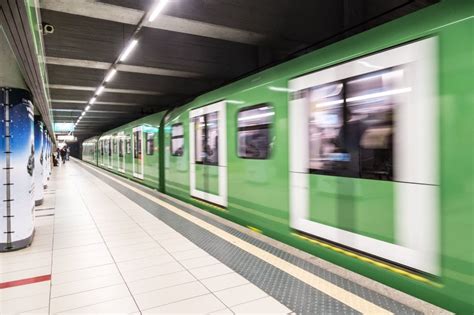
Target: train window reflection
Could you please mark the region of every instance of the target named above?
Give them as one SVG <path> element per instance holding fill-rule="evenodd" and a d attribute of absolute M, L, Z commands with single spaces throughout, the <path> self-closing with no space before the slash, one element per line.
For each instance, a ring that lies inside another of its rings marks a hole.
<path fill-rule="evenodd" d="M 268 159 L 270 154 L 270 148 L 271 144 L 270 137 L 270 127 L 273 119 L 274 113 L 273 107 L 267 104 L 262 104 L 260 105 L 252 106 L 239 111 L 237 120 L 238 122 L 238 156 L 242 158 L 255 159 Z"/>
<path fill-rule="evenodd" d="M 154 133 L 149 132 L 147 133 L 146 134 L 146 154 L 149 155 L 153 155 L 154 153 Z"/>
<path fill-rule="evenodd" d="M 310 105 L 309 136 L 310 144 L 310 168 L 314 170 L 320 170 L 321 172 L 330 171 L 338 168 L 338 161 L 346 159 L 343 149 L 339 140 L 339 136 L 342 130 L 344 113 L 343 110 L 344 105 L 343 96 L 343 82 L 337 82 L 330 84 L 313 88 L 309 91 Z"/>
<path fill-rule="evenodd" d="M 176 156 L 183 156 L 184 150 L 184 133 L 183 126 L 181 123 L 177 124 L 172 125 L 171 134 L 171 155 Z"/>
<path fill-rule="evenodd" d="M 131 152 L 131 140 L 129 135 L 127 135 L 125 140 L 126 154 L 130 154 Z"/>
<path fill-rule="evenodd" d="M 347 79 L 322 86 L 313 87 L 309 91 L 310 115 L 309 120 L 310 171 L 315 173 L 333 175 L 384 180 L 393 180 L 393 158 L 394 112 L 399 94 L 408 92 L 412 89 L 402 86 L 404 71 L 400 68 L 390 68 Z"/>
<path fill-rule="evenodd" d="M 209 165 L 218 165 L 218 112 L 214 112 L 199 116 L 194 118 L 195 132 L 195 162 L 204 164 Z"/>

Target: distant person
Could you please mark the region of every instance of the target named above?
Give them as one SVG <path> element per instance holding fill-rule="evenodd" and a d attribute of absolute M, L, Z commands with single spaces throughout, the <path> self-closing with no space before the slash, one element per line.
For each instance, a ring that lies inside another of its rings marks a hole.
<path fill-rule="evenodd" d="M 61 157 L 63 164 L 65 164 L 67 152 L 67 148 L 65 147 L 63 147 L 60 151 Z"/>
<path fill-rule="evenodd" d="M 66 160 L 69 161 L 70 152 L 70 148 L 68 146 L 66 149 Z"/>

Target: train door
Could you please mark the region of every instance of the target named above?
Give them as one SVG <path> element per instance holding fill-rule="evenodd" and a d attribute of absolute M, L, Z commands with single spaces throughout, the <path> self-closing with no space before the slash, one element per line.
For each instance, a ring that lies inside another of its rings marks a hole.
<path fill-rule="evenodd" d="M 124 132 L 120 132 L 118 135 L 118 170 L 123 173 L 125 172 L 125 137 Z"/>
<path fill-rule="evenodd" d="M 133 128 L 132 147 L 133 145 L 133 176 L 142 179 L 144 178 L 143 170 L 144 168 L 143 145 L 143 130 L 142 126 Z"/>
<path fill-rule="evenodd" d="M 225 207 L 227 207 L 227 149 L 226 126 L 226 103 L 223 101 L 190 111 L 190 190 L 191 196 Z"/>
<path fill-rule="evenodd" d="M 118 168 L 118 139 L 117 134 L 113 134 L 112 137 L 112 168 Z"/>
<path fill-rule="evenodd" d="M 107 157 L 107 165 L 109 168 L 113 168 L 112 159 L 113 159 L 112 148 L 112 136 L 108 136 L 107 141 L 107 150 L 108 154 Z"/>
<path fill-rule="evenodd" d="M 103 164 L 104 149 L 103 145 L 103 141 L 101 138 L 98 142 L 99 145 L 98 146 L 99 151 L 98 154 L 99 154 L 98 159 L 98 164 L 102 166 Z"/>
<path fill-rule="evenodd" d="M 438 178 L 438 152 L 436 72 L 436 39 L 431 38 L 388 50 L 293 79 L 289 83 L 289 88 L 292 92 L 289 105 L 290 209 L 291 226 L 297 230 L 359 250 L 415 269 L 434 274 L 439 273 L 438 214 L 439 185 Z"/>

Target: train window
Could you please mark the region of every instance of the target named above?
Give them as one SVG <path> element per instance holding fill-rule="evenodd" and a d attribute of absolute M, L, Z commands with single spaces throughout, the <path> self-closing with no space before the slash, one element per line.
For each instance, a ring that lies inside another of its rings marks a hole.
<path fill-rule="evenodd" d="M 172 125 L 171 134 L 171 155 L 176 156 L 183 156 L 184 146 L 184 135 L 183 124 L 179 123 L 177 124 Z"/>
<path fill-rule="evenodd" d="M 119 140 L 118 149 L 118 153 L 119 157 L 123 157 L 124 152 L 123 151 L 123 143 L 124 141 L 122 136 L 120 136 Z"/>
<path fill-rule="evenodd" d="M 147 133 L 146 134 L 146 154 L 149 155 L 153 155 L 154 153 L 154 133 L 149 133 L 151 132 Z"/>
<path fill-rule="evenodd" d="M 213 112 L 200 116 L 194 117 L 195 127 L 195 162 L 210 165 L 218 165 L 218 112 Z"/>
<path fill-rule="evenodd" d="M 129 135 L 127 135 L 125 140 L 126 154 L 131 154 L 131 139 Z"/>
<path fill-rule="evenodd" d="M 112 139 L 113 143 L 113 153 L 114 155 L 117 154 L 118 150 L 117 152 L 117 139 L 116 134 L 115 137 L 114 135 Z"/>
<path fill-rule="evenodd" d="M 252 106 L 239 111 L 237 120 L 238 124 L 238 142 L 237 146 L 238 156 L 242 158 L 253 159 L 268 159 L 271 151 L 270 130 L 274 114 L 273 107 L 268 104 L 259 104 L 261 105 Z"/>
<path fill-rule="evenodd" d="M 140 130 L 133 132 L 134 140 L 134 158 L 137 159 L 142 159 L 142 131 Z"/>
<path fill-rule="evenodd" d="M 310 153 L 310 171 L 314 173 L 384 180 L 393 180 L 393 162 L 394 108 L 396 104 L 397 87 L 401 84 L 403 77 L 403 69 L 393 68 L 373 72 L 333 83 L 315 87 L 309 89 L 310 104 L 309 131 Z"/>

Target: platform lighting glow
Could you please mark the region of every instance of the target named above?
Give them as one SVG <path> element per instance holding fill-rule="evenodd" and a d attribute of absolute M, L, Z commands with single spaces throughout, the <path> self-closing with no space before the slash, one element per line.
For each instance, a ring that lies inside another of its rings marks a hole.
<path fill-rule="evenodd" d="M 90 105 L 87 105 L 85 109 L 85 111 L 88 111 L 90 109 Z"/>
<path fill-rule="evenodd" d="M 290 89 L 282 87 L 280 87 L 270 86 L 269 89 L 273 91 L 282 92 L 295 92 L 295 90 Z"/>
<path fill-rule="evenodd" d="M 153 10 L 152 11 L 149 17 L 148 21 L 151 22 L 155 20 L 157 16 L 161 13 L 164 8 L 169 1 L 170 0 L 160 0 Z"/>
<path fill-rule="evenodd" d="M 117 71 L 116 69 L 111 69 L 105 78 L 105 82 L 109 82 L 115 75 Z"/>
<path fill-rule="evenodd" d="M 86 112 L 84 110 L 81 114 L 81 116 L 84 116 Z"/>
<path fill-rule="evenodd" d="M 135 47 L 137 45 L 138 41 L 137 39 L 133 39 L 126 48 L 122 54 L 120 58 L 120 61 L 124 61 L 129 55 Z"/>
<path fill-rule="evenodd" d="M 89 102 L 90 105 L 93 105 L 95 102 L 97 98 L 95 97 L 91 98 L 91 100 Z"/>
<path fill-rule="evenodd" d="M 97 89 L 96 94 L 96 95 L 100 95 L 104 90 L 106 88 L 102 85 Z"/>

